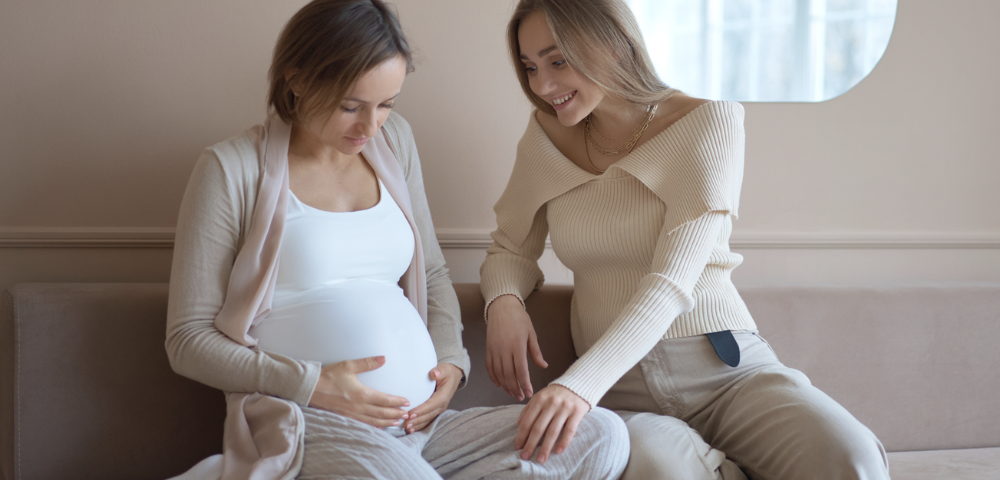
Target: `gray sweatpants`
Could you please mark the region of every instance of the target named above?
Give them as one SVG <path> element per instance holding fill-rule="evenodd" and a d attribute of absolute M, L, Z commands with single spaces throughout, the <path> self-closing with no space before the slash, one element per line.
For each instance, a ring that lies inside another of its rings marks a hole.
<path fill-rule="evenodd" d="M 620 418 L 608 410 L 596 408 L 584 417 L 570 446 L 562 454 L 552 454 L 544 465 L 533 460 L 522 460 L 514 447 L 518 418 L 522 405 L 504 407 L 467 409 L 462 411 L 447 410 L 422 431 L 403 436 L 398 430 L 393 434 L 343 416 L 312 408 L 302 408 L 306 424 L 304 459 L 299 478 L 303 480 L 326 479 L 481 479 L 618 479 L 625 467 L 630 453 L 627 429 Z"/>
<path fill-rule="evenodd" d="M 721 361 L 705 335 L 660 341 L 640 363 L 622 378 L 602 400 L 600 405 L 617 411 L 627 423 L 631 441 L 631 458 L 623 479 L 740 479 L 866 479 L 889 480 L 885 451 L 874 434 L 834 400 L 812 385 L 804 374 L 781 364 L 768 344 L 754 332 L 733 332 L 742 352 L 739 367 L 730 367 Z"/>

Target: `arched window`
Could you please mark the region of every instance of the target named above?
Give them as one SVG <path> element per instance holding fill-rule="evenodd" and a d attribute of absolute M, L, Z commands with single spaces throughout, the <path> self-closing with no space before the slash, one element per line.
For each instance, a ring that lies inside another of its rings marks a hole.
<path fill-rule="evenodd" d="M 817 102 L 835 97 L 847 91 L 869 74 L 885 52 L 895 21 L 897 0 L 627 0 L 638 20 L 658 74 L 668 84 L 696 97 L 742 101 L 764 101 Z"/>

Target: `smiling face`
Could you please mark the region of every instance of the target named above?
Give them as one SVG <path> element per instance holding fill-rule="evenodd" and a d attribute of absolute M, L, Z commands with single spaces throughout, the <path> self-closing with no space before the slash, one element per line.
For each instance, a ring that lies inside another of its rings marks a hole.
<path fill-rule="evenodd" d="M 581 75 L 569 65 L 557 45 L 543 13 L 535 12 L 521 20 L 517 33 L 521 61 L 526 73 L 531 91 L 553 107 L 560 123 L 566 127 L 578 124 L 599 105 L 605 96 L 603 90 L 590 80 Z"/>
<path fill-rule="evenodd" d="M 345 155 L 354 155 L 360 153 L 367 141 L 375 136 L 388 117 L 394 102 L 399 93 L 407 72 L 407 61 L 400 55 L 378 65 L 365 72 L 348 91 L 341 103 L 331 111 L 316 115 L 305 120 L 299 126 L 301 135 L 310 143 L 318 143 L 335 149 Z"/>

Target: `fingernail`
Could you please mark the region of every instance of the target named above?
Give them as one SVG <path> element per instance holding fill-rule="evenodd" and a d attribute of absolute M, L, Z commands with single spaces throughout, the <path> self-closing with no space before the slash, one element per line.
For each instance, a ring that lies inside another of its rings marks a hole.
<path fill-rule="evenodd" d="M 409 407 L 410 405 L 411 404 L 407 401 L 408 402 L 405 402 L 403 406 L 405 407 Z"/>
<path fill-rule="evenodd" d="M 563 453 L 565 449 L 564 447 L 561 447 L 556 450 L 557 455 Z"/>
<path fill-rule="evenodd" d="M 397 426 L 401 423 L 399 421 L 395 421 L 392 425 L 393 426 Z"/>
<path fill-rule="evenodd" d="M 540 455 L 538 459 L 539 463 L 545 463 L 546 459 L 547 461 L 547 456 L 545 455 Z"/>

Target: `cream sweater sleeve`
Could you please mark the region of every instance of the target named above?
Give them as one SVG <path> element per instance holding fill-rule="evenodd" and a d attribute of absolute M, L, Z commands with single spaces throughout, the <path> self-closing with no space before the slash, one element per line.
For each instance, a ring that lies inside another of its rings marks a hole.
<path fill-rule="evenodd" d="M 548 230 L 546 218 L 547 205 L 543 205 L 536 213 L 528 234 L 523 242 L 519 244 L 513 241 L 500 227 L 492 233 L 493 243 L 487 250 L 487 257 L 480 269 L 480 285 L 487 309 L 494 299 L 502 295 L 509 294 L 515 295 L 521 301 L 522 305 L 531 292 L 540 288 L 544 281 L 544 276 L 537 262 L 544 251 Z"/>
<path fill-rule="evenodd" d="M 710 212 L 670 232 L 662 231 L 657 242 L 651 272 L 641 280 L 627 307 L 620 313 L 611 326 L 591 348 L 568 369 L 566 373 L 552 382 L 565 387 L 579 395 L 593 407 L 613 385 L 660 341 L 677 316 L 691 311 L 694 306 L 692 292 L 708 261 L 716 241 L 721 233 L 727 212 Z"/>
<path fill-rule="evenodd" d="M 255 182 L 241 177 L 246 173 L 221 160 L 213 149 L 207 149 L 200 158 L 193 172 L 183 199 L 178 220 L 171 273 L 167 315 L 166 350 L 172 367 L 177 373 L 224 391 L 247 393 L 258 392 L 294 401 L 300 405 L 307 405 L 318 380 L 321 366 L 315 362 L 297 361 L 287 357 L 240 345 L 219 331 L 214 324 L 214 318 L 222 308 L 233 263 L 237 255 L 246 196 L 255 194 L 239 186 Z"/>

